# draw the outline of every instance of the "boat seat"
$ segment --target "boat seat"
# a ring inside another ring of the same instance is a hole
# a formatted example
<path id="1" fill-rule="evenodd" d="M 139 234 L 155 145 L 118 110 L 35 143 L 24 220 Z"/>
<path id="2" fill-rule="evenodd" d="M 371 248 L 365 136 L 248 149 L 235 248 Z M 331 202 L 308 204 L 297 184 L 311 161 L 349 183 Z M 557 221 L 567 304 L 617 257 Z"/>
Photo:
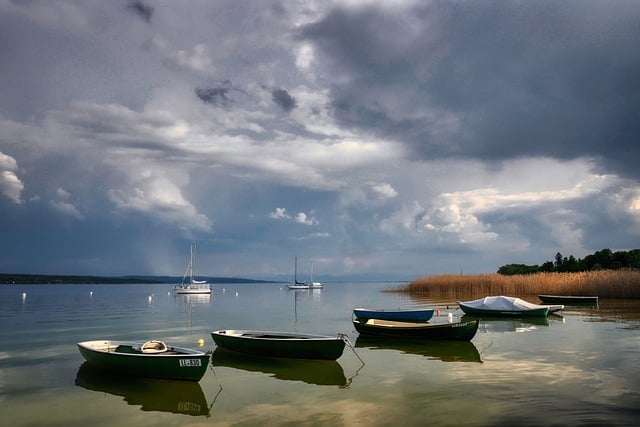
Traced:
<path id="1" fill-rule="evenodd" d="M 158 353 L 166 352 L 168 349 L 165 343 L 161 341 L 153 340 L 146 342 L 140 346 L 140 351 L 147 354 Z"/>

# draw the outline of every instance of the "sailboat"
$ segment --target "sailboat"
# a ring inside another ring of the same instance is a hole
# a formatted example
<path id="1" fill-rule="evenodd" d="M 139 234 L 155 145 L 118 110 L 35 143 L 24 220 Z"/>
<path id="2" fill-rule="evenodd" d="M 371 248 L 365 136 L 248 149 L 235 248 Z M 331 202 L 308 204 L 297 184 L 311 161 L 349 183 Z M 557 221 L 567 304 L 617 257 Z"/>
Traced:
<path id="1" fill-rule="evenodd" d="M 318 282 L 314 282 L 312 277 L 313 273 L 311 271 L 311 282 L 299 282 L 297 279 L 297 255 L 294 259 L 294 279 L 293 283 L 288 285 L 288 289 L 295 289 L 299 290 L 310 289 L 316 289 L 323 288 L 322 283 Z M 312 265 L 312 270 L 313 272 L 313 263 Z"/>
<path id="2" fill-rule="evenodd" d="M 307 283 L 311 289 L 317 289 L 322 288 L 324 287 L 322 283 L 313 281 L 313 262 L 311 265 L 310 281 L 308 282 Z"/>
<path id="3" fill-rule="evenodd" d="M 195 280 L 193 275 L 195 254 L 195 245 L 191 243 L 190 250 L 190 257 L 188 265 L 183 276 L 182 283 L 173 287 L 175 294 L 210 294 L 212 293 L 210 285 L 207 281 L 203 281 Z M 188 282 L 185 283 L 187 279 L 188 276 Z"/>

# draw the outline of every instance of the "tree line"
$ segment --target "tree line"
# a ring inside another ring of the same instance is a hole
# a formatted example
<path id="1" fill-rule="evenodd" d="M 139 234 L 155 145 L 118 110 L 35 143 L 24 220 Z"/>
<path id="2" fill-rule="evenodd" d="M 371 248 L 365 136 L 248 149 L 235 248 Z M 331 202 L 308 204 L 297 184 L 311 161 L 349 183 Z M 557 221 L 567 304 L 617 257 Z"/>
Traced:
<path id="1" fill-rule="evenodd" d="M 553 261 L 547 261 L 540 265 L 512 264 L 502 265 L 496 273 L 506 275 L 529 274 L 544 272 L 578 272 L 598 270 L 640 269 L 640 249 L 635 249 L 628 251 L 618 251 L 614 252 L 610 249 L 603 249 L 580 259 L 573 256 L 565 257 L 560 252 L 556 253 Z"/>

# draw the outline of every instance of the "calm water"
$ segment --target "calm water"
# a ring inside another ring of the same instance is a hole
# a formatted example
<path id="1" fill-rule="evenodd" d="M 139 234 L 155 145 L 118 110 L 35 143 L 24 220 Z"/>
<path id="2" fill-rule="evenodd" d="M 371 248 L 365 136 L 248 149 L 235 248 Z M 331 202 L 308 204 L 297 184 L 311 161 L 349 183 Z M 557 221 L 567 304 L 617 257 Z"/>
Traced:
<path id="1" fill-rule="evenodd" d="M 169 285 L 0 285 L 0 425 L 15 426 L 209 425 L 260 426 L 300 425 L 339 426 L 433 425 L 478 426 L 598 425 L 603 427 L 640 424 L 640 301 L 601 301 L 597 308 L 572 308 L 541 323 L 516 320 L 482 320 L 479 332 L 471 343 L 415 345 L 388 345 L 368 342 L 357 335 L 350 321 L 353 307 L 403 307 L 438 306 L 446 313 L 462 314 L 451 301 L 413 300 L 409 296 L 379 291 L 391 284 L 325 284 L 324 290 L 290 291 L 280 284 L 259 285 L 215 284 L 212 297 L 171 295 Z M 204 349 L 215 350 L 209 331 L 226 328 L 293 331 L 333 335 L 338 332 L 347 333 L 353 344 L 337 362 L 263 361 L 214 352 L 211 368 L 199 383 L 141 379 L 124 379 L 87 369 L 74 343 L 94 339 L 136 340 L 161 339 L 173 345 L 197 348 L 198 339 L 205 339 Z"/>

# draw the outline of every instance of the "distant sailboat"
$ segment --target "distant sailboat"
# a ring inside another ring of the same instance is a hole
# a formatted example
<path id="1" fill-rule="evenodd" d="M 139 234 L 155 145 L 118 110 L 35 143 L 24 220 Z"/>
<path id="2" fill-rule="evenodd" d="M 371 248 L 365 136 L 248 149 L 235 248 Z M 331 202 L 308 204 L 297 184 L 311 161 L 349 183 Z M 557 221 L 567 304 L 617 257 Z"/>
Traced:
<path id="1" fill-rule="evenodd" d="M 195 255 L 195 245 L 191 243 L 190 250 L 190 260 L 182 280 L 182 283 L 173 287 L 175 294 L 211 294 L 211 289 L 210 284 L 206 281 L 195 280 L 193 275 Z M 188 282 L 185 283 L 187 279 L 188 276 Z"/>
<path id="2" fill-rule="evenodd" d="M 294 279 L 293 283 L 289 284 L 288 287 L 290 289 L 309 289 L 309 287 L 307 284 L 303 282 L 299 282 L 297 279 L 297 256 L 295 256 L 294 259 Z"/>
<path id="3" fill-rule="evenodd" d="M 313 281 L 313 267 L 314 265 L 315 264 L 311 263 L 311 269 L 310 278 L 310 282 L 307 282 L 307 283 L 311 289 L 317 289 L 322 288 L 324 287 L 322 283 Z"/>
<path id="4" fill-rule="evenodd" d="M 318 289 L 323 288 L 322 283 L 318 282 L 313 282 L 313 262 L 311 268 L 311 281 L 307 282 L 299 282 L 297 279 L 297 255 L 294 259 L 294 280 L 292 284 L 288 285 L 288 289 L 295 289 L 299 290 L 310 289 Z"/>

